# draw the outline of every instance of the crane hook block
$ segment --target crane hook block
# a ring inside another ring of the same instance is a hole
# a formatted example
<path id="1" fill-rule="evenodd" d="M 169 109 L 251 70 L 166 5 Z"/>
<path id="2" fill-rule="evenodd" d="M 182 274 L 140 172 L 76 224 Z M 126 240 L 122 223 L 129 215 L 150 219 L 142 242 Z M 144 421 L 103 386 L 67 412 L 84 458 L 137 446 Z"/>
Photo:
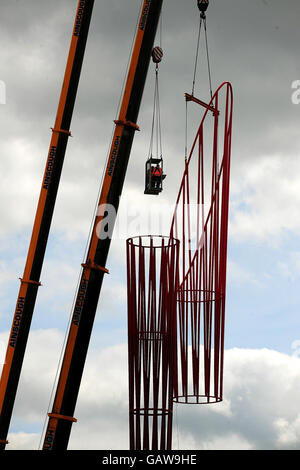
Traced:
<path id="1" fill-rule="evenodd" d="M 163 51 L 161 47 L 157 46 L 153 48 L 152 53 L 152 59 L 155 64 L 160 63 L 163 57 Z"/>
<path id="2" fill-rule="evenodd" d="M 209 5 L 209 0 L 197 0 L 198 6 L 199 9 L 201 13 L 205 13 Z"/>

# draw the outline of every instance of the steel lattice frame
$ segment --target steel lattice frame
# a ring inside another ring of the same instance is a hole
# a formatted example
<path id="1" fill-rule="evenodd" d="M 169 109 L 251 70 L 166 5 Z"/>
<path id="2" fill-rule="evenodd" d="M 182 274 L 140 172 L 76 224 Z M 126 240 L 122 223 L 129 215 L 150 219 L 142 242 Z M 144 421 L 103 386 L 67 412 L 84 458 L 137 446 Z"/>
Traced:
<path id="1" fill-rule="evenodd" d="M 224 333 L 225 317 L 226 274 L 227 252 L 230 165 L 233 99 L 231 83 L 225 82 L 216 91 L 204 114 L 185 167 L 171 228 L 170 237 L 180 240 L 180 265 L 177 296 L 179 344 L 177 359 L 178 363 L 174 370 L 176 377 L 174 381 L 174 401 L 182 403 L 209 403 L 221 401 L 223 396 Z M 221 157 L 219 162 L 219 134 L 222 127 L 224 136 Z M 209 121 L 212 112 L 213 126 Z M 213 127 L 211 131 L 204 126 Z"/>
<path id="2" fill-rule="evenodd" d="M 204 105 L 206 109 L 187 160 L 177 200 L 169 237 L 138 237 L 127 240 L 128 341 L 129 385 L 130 450 L 172 449 L 172 423 L 173 401 L 184 403 L 210 403 L 222 401 L 223 395 L 224 338 L 229 194 L 233 97 L 231 84 L 225 81 L 217 90 L 208 105 L 188 95 L 188 99 Z M 223 130 L 221 158 L 219 162 L 219 137 Z M 212 123 L 208 121 L 212 113 Z"/>
<path id="3" fill-rule="evenodd" d="M 138 237 L 127 240 L 128 314 L 128 347 L 129 369 L 129 409 L 130 431 L 130 450 L 136 450 L 170 450 L 172 443 L 173 380 L 174 363 L 176 346 L 176 293 L 179 250 L 179 242 L 173 239 L 149 236 L 150 237 Z"/>

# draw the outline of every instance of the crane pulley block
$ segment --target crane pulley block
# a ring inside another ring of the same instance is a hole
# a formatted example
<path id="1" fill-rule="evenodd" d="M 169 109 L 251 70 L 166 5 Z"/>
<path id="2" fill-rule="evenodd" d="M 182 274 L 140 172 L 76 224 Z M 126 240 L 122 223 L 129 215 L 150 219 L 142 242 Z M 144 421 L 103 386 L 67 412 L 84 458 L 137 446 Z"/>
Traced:
<path id="1" fill-rule="evenodd" d="M 197 0 L 199 11 L 200 9 L 201 14 L 205 14 L 206 11 L 209 5 L 209 0 Z"/>
<path id="2" fill-rule="evenodd" d="M 163 51 L 161 47 L 157 46 L 153 48 L 152 53 L 152 58 L 153 62 L 157 64 L 160 63 L 163 57 Z"/>

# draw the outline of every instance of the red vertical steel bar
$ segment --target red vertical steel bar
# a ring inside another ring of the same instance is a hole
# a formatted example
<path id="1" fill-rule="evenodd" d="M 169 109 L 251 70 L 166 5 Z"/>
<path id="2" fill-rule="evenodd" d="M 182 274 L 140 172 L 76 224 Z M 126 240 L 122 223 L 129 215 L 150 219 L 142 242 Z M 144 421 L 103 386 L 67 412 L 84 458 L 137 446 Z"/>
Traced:
<path id="1" fill-rule="evenodd" d="M 172 423 L 174 370 L 176 341 L 176 289 L 178 278 L 178 260 L 179 254 L 178 241 L 168 238 L 159 237 L 158 245 L 155 237 L 139 237 L 127 240 L 127 262 L 128 290 L 128 350 L 129 382 L 130 446 L 131 450 L 160 450 L 171 449 L 172 441 Z M 133 323 L 137 325 L 136 329 L 132 327 Z"/>
<path id="2" fill-rule="evenodd" d="M 181 268 L 178 283 L 178 297 L 179 351 L 181 374 L 176 376 L 177 383 L 174 384 L 174 400 L 185 403 L 210 403 L 223 400 L 223 388 L 224 336 L 228 222 L 230 161 L 232 122 L 232 87 L 227 81 L 219 87 L 205 111 L 186 163 L 173 218 L 170 234 L 177 237 L 181 242 Z M 210 106 L 219 111 L 214 113 L 211 156 L 205 155 L 204 142 L 204 125 Z M 195 247 L 191 249 L 191 232 L 190 223 L 192 215 L 189 203 L 193 198 L 192 190 L 197 201 L 196 224 L 196 239 Z M 204 216 L 205 195 L 207 191 L 206 185 L 209 181 L 207 171 L 204 165 L 205 158 L 211 158 L 211 172 L 210 179 L 211 185 L 210 206 Z M 221 119 L 224 124 L 224 138 L 222 160 L 219 167 L 218 160 L 219 127 Z M 197 158 L 196 185 L 191 184 L 192 169 L 190 164 L 193 158 Z M 225 92 L 225 108 L 221 109 L 220 94 Z M 182 220 L 182 227 L 178 229 L 177 222 L 179 209 Z M 201 218 L 199 205 L 201 201 Z M 185 252 L 187 246 L 189 251 Z M 201 352 L 203 347 L 203 357 Z"/>

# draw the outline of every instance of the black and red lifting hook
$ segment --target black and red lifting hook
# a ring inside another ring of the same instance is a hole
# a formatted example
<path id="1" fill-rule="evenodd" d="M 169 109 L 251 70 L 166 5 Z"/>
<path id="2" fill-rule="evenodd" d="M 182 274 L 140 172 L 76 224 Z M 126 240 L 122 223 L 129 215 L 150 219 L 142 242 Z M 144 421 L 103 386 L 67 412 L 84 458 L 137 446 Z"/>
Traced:
<path id="1" fill-rule="evenodd" d="M 206 17 L 205 11 L 206 12 L 209 5 L 209 0 L 197 0 L 198 7 L 201 13 L 201 18 L 203 19 L 207 18 Z"/>

